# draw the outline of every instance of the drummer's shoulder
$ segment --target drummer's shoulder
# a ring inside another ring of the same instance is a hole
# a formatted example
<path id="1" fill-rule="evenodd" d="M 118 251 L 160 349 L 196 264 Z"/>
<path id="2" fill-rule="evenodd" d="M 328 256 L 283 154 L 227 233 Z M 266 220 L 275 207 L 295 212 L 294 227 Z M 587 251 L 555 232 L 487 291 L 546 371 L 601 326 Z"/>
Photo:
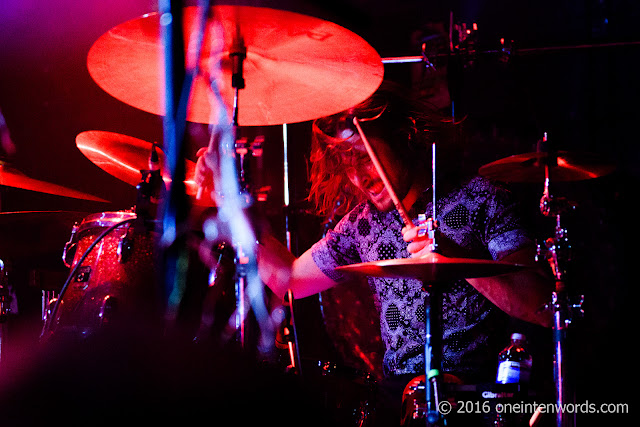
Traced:
<path id="1" fill-rule="evenodd" d="M 461 186 L 462 190 L 478 197 L 489 197 L 497 195 L 506 195 L 511 193 L 511 190 L 509 184 L 478 175 L 470 178 Z"/>
<path id="2" fill-rule="evenodd" d="M 366 201 L 361 201 L 357 204 L 346 214 L 345 214 L 341 220 L 341 222 L 347 221 L 351 223 L 356 223 L 362 218 L 371 216 L 374 209 L 372 204 L 365 200 Z"/>
<path id="3" fill-rule="evenodd" d="M 504 206 L 512 204 L 513 194 L 506 185 L 500 182 L 480 176 L 475 176 L 466 180 L 444 198 L 442 202 L 446 205 L 462 205 L 471 211 L 475 211 L 485 209 L 489 209 L 490 204 L 492 210 L 497 206 L 503 205 Z"/>
<path id="4" fill-rule="evenodd" d="M 363 201 L 354 206 L 351 210 L 341 217 L 336 218 L 336 225 L 332 228 L 336 231 L 343 233 L 355 229 L 362 219 L 369 219 L 373 215 L 372 210 L 372 205 L 365 201 Z"/>

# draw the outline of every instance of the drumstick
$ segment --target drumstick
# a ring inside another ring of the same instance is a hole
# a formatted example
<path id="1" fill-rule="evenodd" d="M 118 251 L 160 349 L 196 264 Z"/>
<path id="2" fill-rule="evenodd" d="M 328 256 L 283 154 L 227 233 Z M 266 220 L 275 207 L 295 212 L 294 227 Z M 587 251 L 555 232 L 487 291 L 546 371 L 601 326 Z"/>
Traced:
<path id="1" fill-rule="evenodd" d="M 395 207 L 398 211 L 407 228 L 413 228 L 414 225 L 402 203 L 399 199 L 394 190 L 385 172 L 374 151 L 361 128 L 357 117 L 353 117 L 353 122 L 357 129 L 360 136 L 369 155 L 391 198 Z"/>

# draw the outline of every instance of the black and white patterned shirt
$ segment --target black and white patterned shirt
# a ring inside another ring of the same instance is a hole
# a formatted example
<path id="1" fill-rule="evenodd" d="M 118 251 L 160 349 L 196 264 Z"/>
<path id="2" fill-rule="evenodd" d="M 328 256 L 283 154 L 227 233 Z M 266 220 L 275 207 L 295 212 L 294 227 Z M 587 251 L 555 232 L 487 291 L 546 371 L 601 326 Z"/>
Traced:
<path id="1" fill-rule="evenodd" d="M 516 211 L 516 205 L 508 190 L 484 178 L 477 177 L 437 201 L 436 212 L 439 223 L 439 247 L 444 256 L 491 259 L 498 260 L 530 243 L 530 239 L 523 229 Z M 490 343 L 497 327 L 504 326 L 507 316 L 463 279 L 442 287 L 443 370 L 463 377 L 474 378 L 479 371 L 493 366 L 496 355 Z M 348 279 L 336 267 L 349 264 L 389 259 L 406 258 L 410 256 L 401 233 L 403 223 L 398 211 L 380 212 L 371 202 L 363 202 L 342 218 L 333 230 L 311 248 L 314 261 L 324 274 L 338 282 Z M 380 317 L 381 336 L 386 348 L 383 360 L 384 375 L 424 374 L 425 299 L 427 295 L 420 280 L 410 279 L 368 278 Z M 426 193 L 415 204 L 419 212 L 433 212 Z"/>

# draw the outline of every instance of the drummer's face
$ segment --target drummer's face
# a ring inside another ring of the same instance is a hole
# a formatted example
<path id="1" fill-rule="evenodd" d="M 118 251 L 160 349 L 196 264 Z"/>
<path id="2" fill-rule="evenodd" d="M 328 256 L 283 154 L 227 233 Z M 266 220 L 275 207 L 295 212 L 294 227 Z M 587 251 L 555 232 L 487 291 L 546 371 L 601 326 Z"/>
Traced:
<path id="1" fill-rule="evenodd" d="M 388 191 L 369 156 L 359 135 L 355 134 L 347 140 L 353 144 L 354 151 L 343 159 L 347 175 L 352 184 L 362 191 L 367 198 L 380 210 L 384 212 L 394 208 L 393 201 Z M 367 135 L 367 139 L 374 150 L 383 168 L 397 195 L 401 199 L 407 194 L 410 184 L 408 169 L 393 152 L 388 145 L 379 138 L 373 135 Z"/>

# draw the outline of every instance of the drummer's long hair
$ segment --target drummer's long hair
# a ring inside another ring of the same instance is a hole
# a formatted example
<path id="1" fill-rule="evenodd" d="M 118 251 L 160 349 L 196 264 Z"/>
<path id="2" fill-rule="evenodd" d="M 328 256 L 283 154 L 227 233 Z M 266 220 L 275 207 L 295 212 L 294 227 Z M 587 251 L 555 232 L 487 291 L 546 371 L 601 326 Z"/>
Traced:
<path id="1" fill-rule="evenodd" d="M 312 127 L 312 137 L 309 200 L 315 204 L 316 213 L 325 217 L 342 216 L 367 198 L 352 184 L 347 175 L 343 159 L 353 151 L 353 146 L 346 140 L 357 131 L 353 123 L 353 117 L 357 117 L 366 135 L 371 134 L 382 138 L 408 169 L 413 170 L 430 168 L 431 143 L 438 139 L 442 129 L 443 121 L 441 117 L 432 107 L 414 98 L 400 85 L 384 81 L 374 94 L 358 105 L 340 113 L 315 120 Z M 344 129 L 351 130 L 345 136 Z"/>

